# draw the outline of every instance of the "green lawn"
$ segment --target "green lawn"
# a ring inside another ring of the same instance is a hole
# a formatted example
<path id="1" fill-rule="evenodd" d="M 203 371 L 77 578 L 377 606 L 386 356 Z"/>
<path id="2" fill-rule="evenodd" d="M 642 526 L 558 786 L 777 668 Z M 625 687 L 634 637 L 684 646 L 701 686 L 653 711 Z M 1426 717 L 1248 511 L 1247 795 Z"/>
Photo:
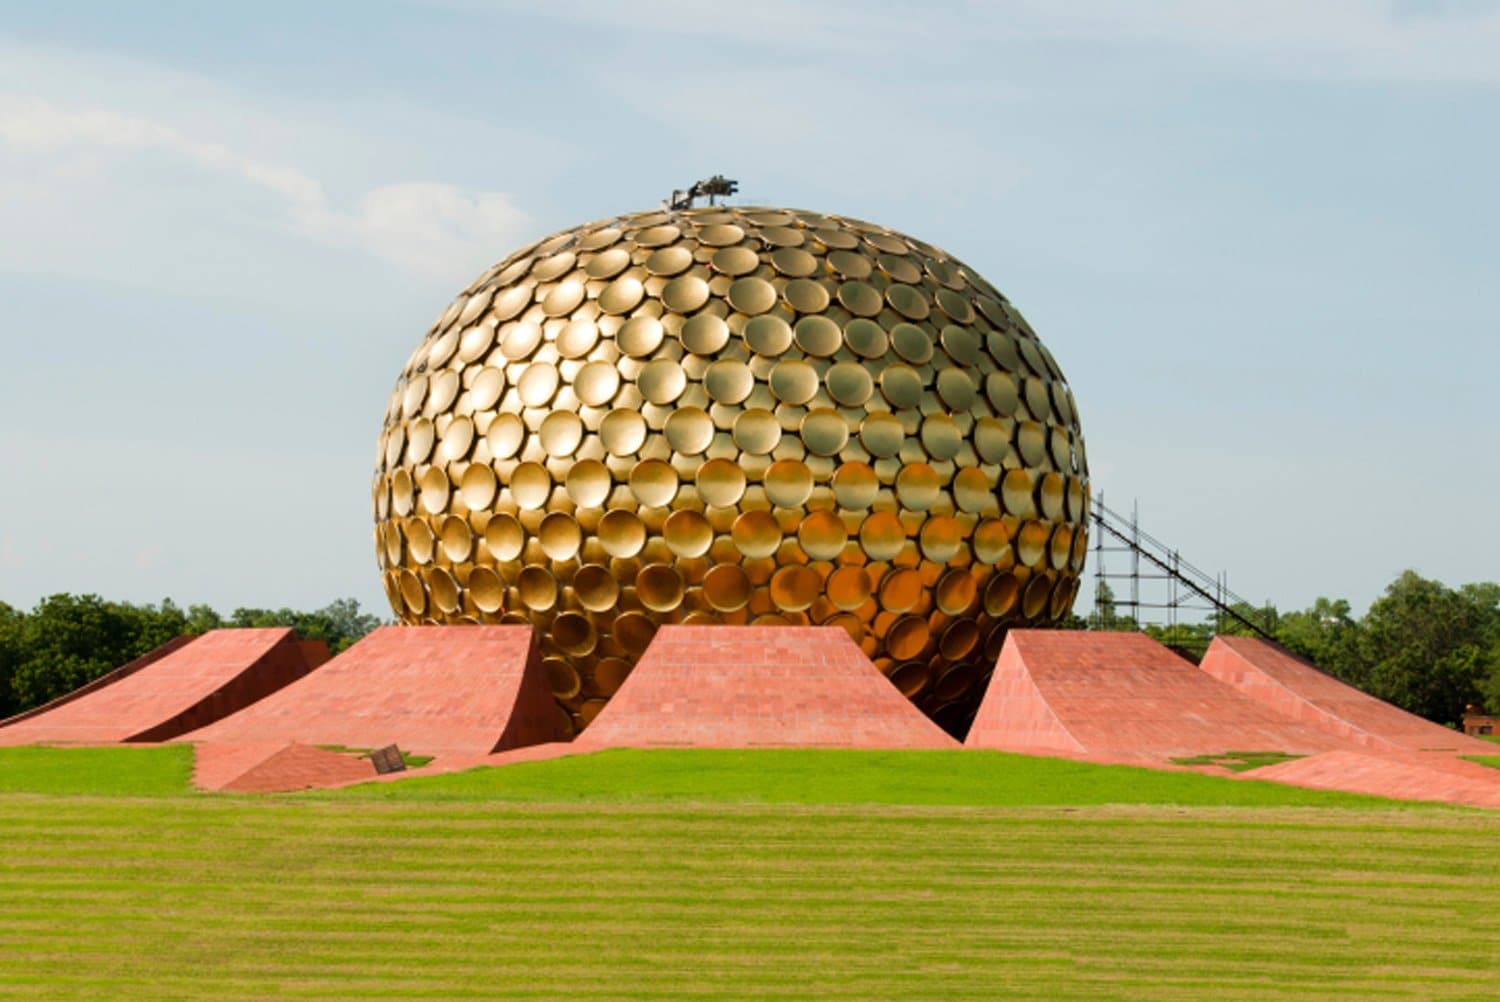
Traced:
<path id="1" fill-rule="evenodd" d="M 686 750 L 619 750 L 429 777 L 416 777 L 394 784 L 369 784 L 315 796 L 345 799 L 561 802 L 693 802 L 987 806 L 1071 806 L 1113 804 L 1288 806 L 1391 806 L 1392 802 L 1381 798 L 1203 775 L 1033 757 L 988 751 Z"/>
<path id="2" fill-rule="evenodd" d="M 270 798 L 187 793 L 184 761 L 176 749 L 75 750 L 0 751 L 0 833 L 0 998 L 584 998 L 1035 999 L 1473 998 L 1500 975 L 1500 915 L 1475 888 L 1493 883 L 1500 812 L 1420 808 L 1236 780 L 967 753 L 729 752 L 618 752 L 330 793 Z M 1292 807 L 1279 796 L 1326 797 Z"/>
<path id="3" fill-rule="evenodd" d="M 193 751 L 187 744 L 137 747 L 0 747 L 0 793 L 43 792 L 64 795 L 96 794 L 130 796 L 180 795 L 188 790 L 193 764 Z"/>
<path id="4" fill-rule="evenodd" d="M 1210 754 L 1173 758 L 1175 764 L 1189 766 L 1217 766 L 1238 773 L 1298 759 L 1306 756 L 1278 751 L 1231 751 L 1218 754 Z"/>

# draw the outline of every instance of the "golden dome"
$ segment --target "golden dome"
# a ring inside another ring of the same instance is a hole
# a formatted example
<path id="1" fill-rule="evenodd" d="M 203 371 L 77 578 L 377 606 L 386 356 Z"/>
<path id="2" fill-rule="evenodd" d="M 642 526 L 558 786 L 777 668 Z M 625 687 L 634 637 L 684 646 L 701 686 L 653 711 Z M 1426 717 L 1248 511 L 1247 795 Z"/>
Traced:
<path id="1" fill-rule="evenodd" d="M 567 230 L 517 252 L 481 276 L 443 312 L 402 371 L 385 417 L 374 484 L 377 553 L 392 607 L 405 622 L 524 622 L 537 626 L 554 696 L 580 729 L 616 690 L 660 623 L 680 622 L 829 624 L 844 627 L 902 691 L 949 728 L 966 724 L 1009 626 L 1055 623 L 1071 609 L 1087 550 L 1088 476 L 1075 402 L 1054 359 L 1010 303 L 973 269 L 928 244 L 868 222 L 795 210 L 714 206 L 628 215 Z"/>

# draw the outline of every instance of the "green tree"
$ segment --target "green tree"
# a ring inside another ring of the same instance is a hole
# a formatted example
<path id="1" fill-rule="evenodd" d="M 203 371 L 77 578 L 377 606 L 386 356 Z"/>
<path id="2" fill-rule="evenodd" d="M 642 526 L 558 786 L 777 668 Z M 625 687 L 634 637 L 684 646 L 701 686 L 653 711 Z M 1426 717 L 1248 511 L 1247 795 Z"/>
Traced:
<path id="1" fill-rule="evenodd" d="M 21 631 L 25 614 L 0 601 L 0 720 L 19 711 L 12 686 L 15 669 L 19 662 L 21 650 Z"/>
<path id="2" fill-rule="evenodd" d="M 280 626 L 293 628 L 301 638 L 308 640 L 320 640 L 327 644 L 331 652 L 337 653 L 345 649 L 379 625 L 381 621 L 377 616 L 360 613 L 358 601 L 351 598 L 337 599 L 324 608 L 311 612 L 303 612 L 286 608 L 275 610 L 248 608 L 236 608 L 225 625 L 236 627 L 263 627 Z"/>
<path id="3" fill-rule="evenodd" d="M 1343 599 L 1330 599 L 1320 596 L 1309 609 L 1279 614 L 1275 631 L 1276 639 L 1285 647 L 1345 681 L 1358 685 L 1365 684 L 1368 676 L 1359 659 L 1355 644 L 1360 624 L 1352 617 L 1349 602 Z"/>
<path id="4" fill-rule="evenodd" d="M 1369 673 L 1361 687 L 1381 698 L 1434 721 L 1451 724 L 1459 721 L 1466 705 L 1483 700 L 1482 684 L 1488 684 L 1497 668 L 1495 639 L 1500 591 L 1493 585 L 1473 585 L 1454 590 L 1409 570 L 1402 573 L 1372 605 L 1362 622 L 1354 648 Z"/>
<path id="5" fill-rule="evenodd" d="M 1141 628 L 1133 616 L 1122 615 L 1118 613 L 1115 594 L 1108 582 L 1101 578 L 1096 583 L 1094 595 L 1094 608 L 1088 618 L 1088 628 L 1103 631 L 1135 631 Z"/>
<path id="6" fill-rule="evenodd" d="M 142 631 L 141 617 L 130 607 L 108 602 L 96 595 L 57 594 L 43 599 L 22 622 L 19 633 L 20 653 L 11 678 L 11 690 L 18 710 L 39 705 L 76 688 L 138 655 L 135 639 Z"/>
<path id="7" fill-rule="evenodd" d="M 1255 606 L 1243 601 L 1228 604 L 1234 615 L 1224 614 L 1214 614 L 1216 633 L 1235 636 L 1262 636 L 1259 632 L 1241 620 L 1248 621 L 1274 636 L 1281 616 L 1275 606 L 1269 603 L 1262 606 Z"/>
<path id="8" fill-rule="evenodd" d="M 223 619 L 217 611 L 204 604 L 196 604 L 188 607 L 186 611 L 186 633 L 193 635 L 200 635 L 214 629 L 221 628 L 224 624 Z"/>
<path id="9" fill-rule="evenodd" d="M 1164 625 L 1151 624 L 1144 628 L 1144 632 L 1166 646 L 1190 654 L 1195 658 L 1200 657 L 1211 642 L 1214 632 L 1213 622 L 1193 623 L 1178 622 Z"/>

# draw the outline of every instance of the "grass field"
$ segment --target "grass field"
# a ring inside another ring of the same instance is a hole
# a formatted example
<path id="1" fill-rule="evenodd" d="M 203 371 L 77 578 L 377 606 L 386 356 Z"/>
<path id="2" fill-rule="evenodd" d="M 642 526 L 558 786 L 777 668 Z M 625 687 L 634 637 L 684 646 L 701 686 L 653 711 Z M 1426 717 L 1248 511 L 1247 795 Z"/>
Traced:
<path id="1" fill-rule="evenodd" d="M 1390 806 L 1390 801 L 1375 797 L 1234 780 L 1188 772 L 1170 772 L 983 751 L 665 750 L 618 750 L 460 773 L 407 779 L 398 784 L 368 784 L 323 796 L 405 800 L 409 799 L 550 802 L 675 802 L 988 806 L 1072 806 L 1126 803 L 1139 804 L 1273 806 Z"/>
<path id="2" fill-rule="evenodd" d="M 1500 813 L 1427 808 L 1180 773 L 1153 787 L 1139 771 L 993 756 L 813 752 L 611 753 L 320 795 L 243 797 L 186 793 L 179 750 L 1 750 L 0 998 L 933 998 L 1480 998 L 1500 973 L 1500 924 L 1486 888 L 1493 883 Z M 1257 790 L 1255 805 L 1222 806 Z"/>

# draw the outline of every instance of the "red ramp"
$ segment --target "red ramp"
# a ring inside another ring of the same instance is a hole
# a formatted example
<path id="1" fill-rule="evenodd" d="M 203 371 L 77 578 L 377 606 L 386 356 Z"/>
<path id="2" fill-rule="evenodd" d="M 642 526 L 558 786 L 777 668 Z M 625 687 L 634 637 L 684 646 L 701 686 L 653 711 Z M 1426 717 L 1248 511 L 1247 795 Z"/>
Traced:
<path id="1" fill-rule="evenodd" d="M 1372 752 L 1345 750 L 1333 751 L 1240 773 L 1238 778 L 1267 780 L 1306 788 L 1339 790 L 1403 799 L 1432 801 L 1500 809 L 1500 771 L 1452 756 L 1414 752 Z"/>
<path id="2" fill-rule="evenodd" d="M 1495 754 L 1496 746 L 1427 721 L 1347 685 L 1273 643 L 1255 638 L 1222 636 L 1214 638 L 1200 667 L 1203 671 L 1250 698 L 1286 716 L 1354 744 L 1376 750 L 1437 751 L 1471 754 Z"/>
<path id="3" fill-rule="evenodd" d="M 957 743 L 903 697 L 841 628 L 704 625 L 661 627 L 634 669 L 576 744 L 598 747 L 693 747 L 726 748 L 794 746 L 865 748 L 953 748 Z"/>
<path id="4" fill-rule="evenodd" d="M 377 773 L 369 759 L 295 743 L 280 746 L 200 744 L 196 746 L 194 783 L 201 788 L 235 792 L 287 792 L 306 789 L 342 786 L 374 779 Z"/>
<path id="5" fill-rule="evenodd" d="M 303 679 L 238 714 L 185 736 L 193 742 L 268 747 L 298 744 L 370 749 L 397 743 L 404 752 L 431 755 L 478 755 L 561 738 L 559 713 L 544 681 L 533 631 L 527 626 L 383 626 Z"/>
<path id="6" fill-rule="evenodd" d="M 965 746 L 1130 762 L 1160 763 L 1175 757 L 1242 751 L 1275 751 L 1308 754 L 1344 745 L 1335 738 L 1282 716 L 1215 679 L 1144 634 L 1049 630 L 1010 630 Z"/>
<path id="7" fill-rule="evenodd" d="M 0 744 L 164 741 L 229 716 L 308 673 L 305 649 L 289 628 L 215 630 L 195 638 L 178 638 L 77 690 L 42 707 L 0 723 Z"/>

